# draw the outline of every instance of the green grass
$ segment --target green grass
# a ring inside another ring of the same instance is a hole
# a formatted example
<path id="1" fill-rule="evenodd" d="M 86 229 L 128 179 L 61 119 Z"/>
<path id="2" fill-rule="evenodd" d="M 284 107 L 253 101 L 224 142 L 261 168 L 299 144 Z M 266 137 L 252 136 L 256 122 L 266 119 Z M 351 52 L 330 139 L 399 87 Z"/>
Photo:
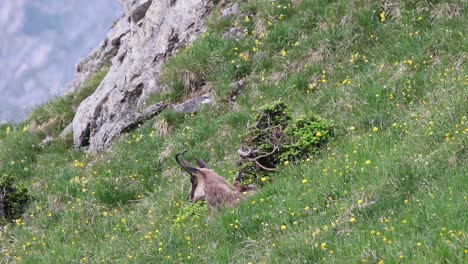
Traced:
<path id="1" fill-rule="evenodd" d="M 217 104 L 196 114 L 183 116 L 167 111 L 116 142 L 110 152 L 93 156 L 81 151 L 70 149 L 66 141 L 57 140 L 40 147 L 38 136 L 22 130 L 24 125 L 0 125 L 0 170 L 22 180 L 34 196 L 24 215 L 0 231 L 0 262 L 13 263 L 358 263 L 462 263 L 467 261 L 467 144 L 468 120 L 466 60 L 466 1 L 387 1 L 387 5 L 365 1 L 275 1 L 257 0 L 241 3 L 242 16 L 221 19 L 216 14 L 210 19 L 208 32 L 168 62 L 164 70 L 163 83 L 170 88 L 168 94 L 155 96 L 153 100 L 178 100 L 187 95 L 179 75 L 185 71 L 195 73 L 203 82 L 212 84 Z M 181 172 L 174 160 L 175 153 L 188 148 L 190 157 L 202 157 L 209 166 L 228 179 L 233 179 L 240 139 L 259 108 L 278 99 L 286 103 L 295 118 L 313 112 L 336 123 L 335 139 L 310 159 L 280 166 L 270 182 L 236 207 L 198 217 L 179 218 L 187 213 L 188 176 Z M 245 77 L 247 87 L 234 104 L 228 103 L 229 83 Z M 234 24 L 250 33 L 237 40 L 223 38 L 222 33 Z M 48 111 L 47 120 L 61 115 L 62 111 Z M 381 11 L 385 13 L 385 21 L 381 21 Z"/>

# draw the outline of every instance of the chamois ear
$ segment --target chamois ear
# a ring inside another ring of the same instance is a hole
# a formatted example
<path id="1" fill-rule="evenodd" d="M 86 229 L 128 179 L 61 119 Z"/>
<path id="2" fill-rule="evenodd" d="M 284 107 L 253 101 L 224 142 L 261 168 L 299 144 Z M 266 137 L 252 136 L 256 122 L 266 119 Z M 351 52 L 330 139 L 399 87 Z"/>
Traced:
<path id="1" fill-rule="evenodd" d="M 203 161 L 197 158 L 195 158 L 197 165 L 201 168 L 208 168 L 207 164 Z"/>

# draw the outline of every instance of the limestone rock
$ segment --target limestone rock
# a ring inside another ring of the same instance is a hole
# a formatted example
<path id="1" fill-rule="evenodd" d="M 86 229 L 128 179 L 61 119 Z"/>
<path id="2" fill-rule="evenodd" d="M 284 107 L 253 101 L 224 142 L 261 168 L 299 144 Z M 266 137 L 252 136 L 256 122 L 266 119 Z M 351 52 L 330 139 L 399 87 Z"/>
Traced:
<path id="1" fill-rule="evenodd" d="M 239 27 L 233 27 L 223 33 L 223 37 L 225 38 L 232 39 L 242 39 L 244 35 L 242 33 Z"/>
<path id="2" fill-rule="evenodd" d="M 64 130 L 60 133 L 59 138 L 63 139 L 67 137 L 69 135 L 73 133 L 73 125 L 71 122 L 70 124 L 66 126 Z"/>
<path id="3" fill-rule="evenodd" d="M 132 16 L 133 13 L 143 6 L 149 4 L 147 3 L 152 1 L 144 0 L 118 0 L 118 1 L 121 5 L 126 16 Z"/>
<path id="4" fill-rule="evenodd" d="M 235 102 L 235 99 L 236 101 L 238 95 L 239 95 L 244 91 L 245 87 L 245 80 L 244 78 L 237 81 L 230 84 L 229 83 L 230 92 L 228 95 L 228 101 L 231 102 Z"/>
<path id="5" fill-rule="evenodd" d="M 222 34 L 224 38 L 235 39 L 240 39 L 244 36 L 239 27 L 232 27 Z M 239 5 L 240 4 L 236 3 L 231 6 L 222 10 L 221 11 L 221 16 L 222 18 L 226 18 L 239 13 Z"/>
<path id="6" fill-rule="evenodd" d="M 230 89 L 235 91 L 243 89 L 243 88 L 245 85 L 245 79 L 243 78 L 239 80 L 229 84 L 228 86 Z"/>
<path id="7" fill-rule="evenodd" d="M 173 108 L 174 111 L 180 113 L 193 113 L 199 111 L 204 106 L 213 104 L 213 97 L 211 93 L 209 93 L 189 99 L 181 103 L 175 105 Z"/>
<path id="8" fill-rule="evenodd" d="M 238 13 L 239 5 L 240 4 L 236 3 L 235 4 L 230 7 L 229 7 L 225 9 L 221 10 L 221 16 L 222 18 L 226 18 L 232 15 L 234 15 Z"/>
<path id="9" fill-rule="evenodd" d="M 138 5 L 136 5 L 136 8 L 132 11 L 131 16 L 132 21 L 136 23 L 137 22 L 144 18 L 152 1 L 148 0 L 146 1 L 140 1 L 143 2 Z"/>
<path id="10" fill-rule="evenodd" d="M 46 138 L 45 138 L 41 141 L 40 146 L 43 147 L 47 145 L 55 139 L 51 136 L 46 136 Z"/>
<path id="11" fill-rule="evenodd" d="M 124 8 L 125 15 L 121 18 L 111 30 L 103 44 L 78 66 L 79 77 L 71 85 L 77 87 L 84 75 L 88 76 L 106 60 L 110 58 L 112 62 L 109 72 L 94 93 L 82 102 L 78 108 L 73 122 L 74 144 L 78 147 L 89 146 L 89 152 L 94 153 L 109 147 L 113 139 L 138 121 L 139 114 L 136 110 L 150 93 L 160 92 L 162 88 L 158 81 L 164 62 L 175 53 L 177 49 L 186 45 L 198 37 L 204 30 L 204 18 L 212 11 L 215 0 L 150 0 L 146 1 L 130 0 L 120 0 Z"/>

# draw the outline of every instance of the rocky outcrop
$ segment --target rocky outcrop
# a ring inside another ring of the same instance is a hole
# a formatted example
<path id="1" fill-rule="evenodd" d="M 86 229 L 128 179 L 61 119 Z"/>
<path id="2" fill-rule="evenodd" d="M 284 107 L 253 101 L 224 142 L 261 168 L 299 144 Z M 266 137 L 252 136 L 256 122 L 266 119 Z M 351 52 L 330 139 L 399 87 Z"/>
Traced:
<path id="1" fill-rule="evenodd" d="M 174 105 L 173 108 L 174 111 L 180 113 L 192 113 L 197 112 L 202 109 L 205 105 L 212 105 L 214 101 L 213 97 L 211 93 L 207 93 L 207 94 L 195 97 L 187 100 L 181 103 Z"/>
<path id="2" fill-rule="evenodd" d="M 226 18 L 237 14 L 239 10 L 239 5 L 240 4 L 236 3 L 231 6 L 222 10 L 221 11 L 221 17 Z"/>
<path id="3" fill-rule="evenodd" d="M 70 86 L 70 92 L 96 71 L 105 61 L 112 60 L 112 66 L 95 93 L 82 102 L 77 110 L 73 123 L 74 142 L 77 147 L 89 146 L 89 151 L 93 153 L 108 147 L 115 137 L 139 121 L 154 114 L 152 110 L 136 111 L 148 94 L 158 92 L 162 90 L 158 80 L 164 62 L 174 54 L 178 48 L 185 46 L 196 38 L 204 29 L 203 19 L 213 10 L 214 0 L 120 0 L 124 8 L 124 15 L 111 30 L 102 45 L 78 65 L 76 79 Z M 156 104 L 157 113 L 162 108 Z"/>

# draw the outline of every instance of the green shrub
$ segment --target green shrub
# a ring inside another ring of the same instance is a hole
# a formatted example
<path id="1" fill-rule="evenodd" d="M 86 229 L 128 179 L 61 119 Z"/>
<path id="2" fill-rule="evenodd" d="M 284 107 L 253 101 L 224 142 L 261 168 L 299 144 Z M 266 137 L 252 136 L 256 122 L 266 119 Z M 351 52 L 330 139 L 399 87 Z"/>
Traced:
<path id="1" fill-rule="evenodd" d="M 293 120 L 288 112 L 287 107 L 282 101 L 277 101 L 271 104 L 264 105 L 256 115 L 256 123 L 248 128 L 248 132 L 243 137 L 241 144 L 241 159 L 238 165 L 237 170 L 236 181 L 246 184 L 254 183 L 261 184 L 266 181 L 265 175 L 270 172 L 275 170 L 278 165 L 287 161 L 294 161 L 302 159 L 317 153 L 322 145 L 329 141 L 333 134 L 333 122 L 321 118 L 312 113 L 296 120 Z"/>
<path id="2" fill-rule="evenodd" d="M 238 165 L 237 170 L 236 181 L 247 184 L 257 182 L 260 176 L 268 172 L 268 169 L 274 169 L 279 161 L 279 157 L 280 149 L 283 143 L 284 130 L 288 125 L 291 118 L 287 110 L 287 106 L 282 101 L 278 101 L 262 106 L 255 117 L 256 121 L 252 126 L 248 127 L 248 131 L 242 138 L 240 149 L 247 154 L 241 155 L 241 159 Z"/>
<path id="3" fill-rule="evenodd" d="M 14 179 L 12 175 L 3 174 L 0 178 L 0 224 L 4 224 L 3 222 L 18 218 L 23 212 L 24 208 L 27 204 L 30 199 L 27 189 L 23 186 L 22 182 Z"/>
<path id="4" fill-rule="evenodd" d="M 321 146 L 328 142 L 333 136 L 333 124 L 332 122 L 321 118 L 312 113 L 308 113 L 310 114 L 297 120 L 296 120 L 294 124 L 285 130 L 285 134 L 288 139 L 289 144 L 283 146 L 283 150 L 281 154 L 281 161 L 295 160 L 302 159 L 317 153 Z"/>

